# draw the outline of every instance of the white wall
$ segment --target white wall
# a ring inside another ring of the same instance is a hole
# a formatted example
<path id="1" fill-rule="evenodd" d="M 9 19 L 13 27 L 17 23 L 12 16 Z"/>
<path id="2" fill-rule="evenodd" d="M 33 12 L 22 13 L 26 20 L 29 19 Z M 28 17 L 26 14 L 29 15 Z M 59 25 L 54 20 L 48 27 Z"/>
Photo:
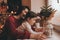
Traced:
<path id="1" fill-rule="evenodd" d="M 46 0 L 31 0 L 31 10 L 37 13 L 40 12 L 41 8 L 40 10 L 40 7 L 44 6 L 45 2 L 44 1 Z M 7 0 L 3 0 L 6 2 L 7 2 Z"/>
<path id="2" fill-rule="evenodd" d="M 31 10 L 37 13 L 40 12 L 41 8 L 40 10 L 40 7 L 44 6 L 45 3 L 44 0 L 31 0 Z"/>
<path id="3" fill-rule="evenodd" d="M 57 0 L 48 0 L 48 4 L 51 5 L 52 8 L 57 10 L 52 20 L 51 20 L 53 24 L 60 25 L 60 3 L 57 2 Z M 59 0 L 59 1 L 60 1 L 60 0 Z"/>
<path id="4" fill-rule="evenodd" d="M 48 5 L 51 5 L 51 6 L 53 9 L 58 10 L 55 13 L 54 17 L 52 18 L 51 22 L 54 24 L 56 24 L 56 25 L 60 25 L 60 2 L 58 3 L 57 0 L 48 0 Z M 45 3 L 44 0 L 31 0 L 31 10 L 37 13 L 40 12 L 41 9 L 39 8 L 42 7 Z M 59 1 L 60 1 L 60 0 Z"/>

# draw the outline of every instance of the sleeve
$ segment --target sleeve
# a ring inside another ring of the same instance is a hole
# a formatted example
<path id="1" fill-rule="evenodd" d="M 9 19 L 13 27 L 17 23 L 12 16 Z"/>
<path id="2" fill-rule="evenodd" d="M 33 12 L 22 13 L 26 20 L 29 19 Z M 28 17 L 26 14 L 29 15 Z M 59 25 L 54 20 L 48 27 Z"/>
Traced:
<path id="1" fill-rule="evenodd" d="M 25 23 L 24 26 L 25 26 L 27 31 L 33 34 L 39 34 L 43 32 L 36 32 L 31 29 L 31 26 Z"/>
<path id="2" fill-rule="evenodd" d="M 40 28 L 40 23 L 35 23 L 36 27 L 36 28 Z"/>
<path id="3" fill-rule="evenodd" d="M 5 26 L 8 26 L 6 27 L 10 30 L 10 34 L 12 34 L 12 36 L 19 37 L 25 33 L 21 32 L 20 32 L 16 30 L 16 24 L 12 19 L 8 19 L 7 21 L 6 19 Z"/>

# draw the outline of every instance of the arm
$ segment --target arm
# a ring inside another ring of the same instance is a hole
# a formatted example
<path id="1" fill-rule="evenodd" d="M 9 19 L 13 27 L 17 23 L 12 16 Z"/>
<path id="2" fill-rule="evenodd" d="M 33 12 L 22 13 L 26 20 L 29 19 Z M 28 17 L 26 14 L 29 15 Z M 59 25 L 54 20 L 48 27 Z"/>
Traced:
<path id="1" fill-rule="evenodd" d="M 26 30 L 33 34 L 39 34 L 43 32 L 36 32 L 32 30 L 30 25 L 26 23 L 24 25 L 27 29 Z"/>
<path id="2" fill-rule="evenodd" d="M 35 23 L 36 28 L 40 28 L 40 23 Z"/>
<path id="3" fill-rule="evenodd" d="M 20 32 L 16 30 L 17 24 L 14 22 L 15 21 L 10 18 L 8 18 L 5 23 L 6 28 L 10 30 L 10 34 L 12 34 L 12 36 L 18 37 L 24 34 L 23 32 Z"/>

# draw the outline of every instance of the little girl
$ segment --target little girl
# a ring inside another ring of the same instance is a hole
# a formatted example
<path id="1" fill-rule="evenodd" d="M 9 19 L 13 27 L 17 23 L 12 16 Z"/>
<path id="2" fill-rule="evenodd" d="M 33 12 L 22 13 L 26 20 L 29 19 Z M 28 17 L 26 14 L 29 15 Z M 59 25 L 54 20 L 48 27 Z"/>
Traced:
<path id="1" fill-rule="evenodd" d="M 32 25 L 34 25 L 37 19 L 41 19 L 33 12 L 29 12 L 26 16 L 25 19 L 26 19 L 22 24 L 21 26 L 17 28 L 17 30 L 25 32 L 26 31 L 30 33 L 29 39 L 30 38 L 36 38 L 34 39 L 40 38 L 41 40 L 41 36 L 43 39 L 44 37 L 42 37 L 43 34 L 43 32 L 36 32 L 32 30 Z"/>
<path id="2" fill-rule="evenodd" d="M 46 30 L 44 30 L 47 35 L 50 37 L 51 37 L 53 28 L 53 26 L 51 22 L 51 20 L 54 16 L 54 14 L 56 11 L 57 10 L 52 10 L 54 11 L 44 14 L 46 13 L 40 13 L 40 15 L 42 22 L 41 21 L 42 25 L 42 27 Z M 48 33 L 46 33 L 46 32 L 47 32 Z"/>

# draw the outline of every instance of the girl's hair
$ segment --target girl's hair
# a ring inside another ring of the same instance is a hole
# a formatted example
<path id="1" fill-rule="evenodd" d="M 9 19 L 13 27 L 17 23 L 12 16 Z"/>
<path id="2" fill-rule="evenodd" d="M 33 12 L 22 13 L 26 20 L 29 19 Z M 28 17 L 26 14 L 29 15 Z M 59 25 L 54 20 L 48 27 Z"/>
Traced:
<path id="1" fill-rule="evenodd" d="M 51 16 L 52 13 L 47 11 L 48 12 L 45 12 L 41 11 L 39 15 L 41 18 L 41 20 L 43 16 L 44 20 L 48 20 L 46 19 Z"/>
<path id="2" fill-rule="evenodd" d="M 47 13 L 41 12 L 40 11 L 40 16 L 49 17 L 51 14 L 51 12 L 45 12 Z"/>
<path id="3" fill-rule="evenodd" d="M 17 15 L 21 14 L 22 10 L 25 10 L 27 8 L 29 12 L 30 10 L 28 6 L 20 6 L 17 11 L 15 15 Z"/>
<path id="4" fill-rule="evenodd" d="M 26 15 L 25 19 L 27 20 L 28 18 L 32 18 L 37 17 L 36 13 L 35 13 L 31 11 L 29 11 Z"/>

